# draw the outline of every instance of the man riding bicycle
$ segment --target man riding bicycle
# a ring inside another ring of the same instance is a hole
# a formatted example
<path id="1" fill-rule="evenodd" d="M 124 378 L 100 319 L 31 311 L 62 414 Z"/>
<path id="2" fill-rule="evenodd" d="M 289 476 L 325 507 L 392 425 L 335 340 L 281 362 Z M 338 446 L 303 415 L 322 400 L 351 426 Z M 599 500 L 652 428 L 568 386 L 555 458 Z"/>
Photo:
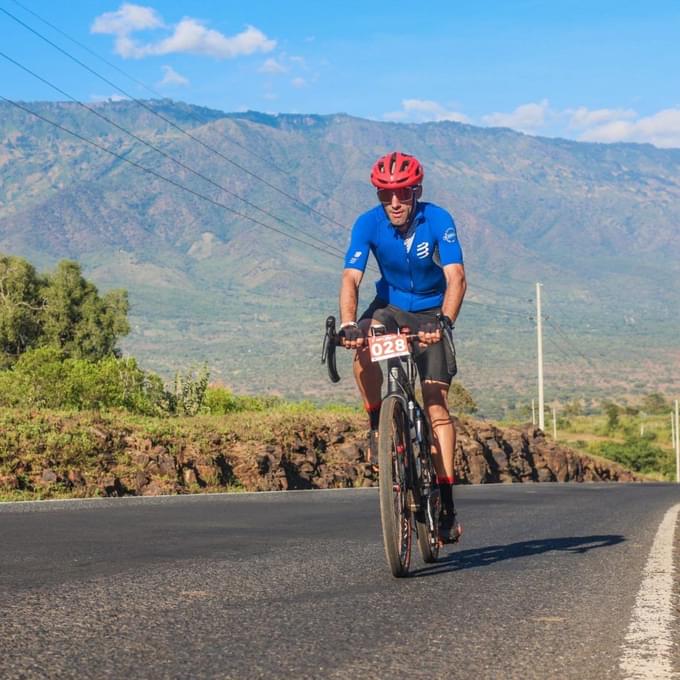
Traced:
<path id="1" fill-rule="evenodd" d="M 345 260 L 340 293 L 340 336 L 345 347 L 356 351 L 353 367 L 356 382 L 369 416 L 372 442 L 376 441 L 381 399 L 382 373 L 378 364 L 371 361 L 366 338 L 371 326 L 385 326 L 391 333 L 405 326 L 418 333 L 419 344 L 413 351 L 418 370 L 426 409 L 433 436 L 433 457 L 442 503 L 439 524 L 440 542 L 456 542 L 463 531 L 456 518 L 453 500 L 455 429 L 449 414 L 447 398 L 451 381 L 456 372 L 455 359 L 449 343 L 441 342 L 440 314 L 449 333 L 458 315 L 466 289 L 462 252 L 452 215 L 434 204 L 420 201 L 424 171 L 416 157 L 399 152 L 393 152 L 378 159 L 371 171 L 371 182 L 376 188 L 380 204 L 362 215 L 355 222 Z M 376 297 L 357 320 L 358 292 L 370 251 L 374 254 L 382 276 L 376 284 Z"/>

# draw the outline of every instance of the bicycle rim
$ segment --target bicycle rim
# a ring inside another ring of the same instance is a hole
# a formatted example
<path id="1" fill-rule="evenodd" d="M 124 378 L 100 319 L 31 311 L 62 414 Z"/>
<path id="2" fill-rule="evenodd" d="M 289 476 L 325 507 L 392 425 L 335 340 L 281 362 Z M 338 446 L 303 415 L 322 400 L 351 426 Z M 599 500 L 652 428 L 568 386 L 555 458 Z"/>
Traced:
<path id="1" fill-rule="evenodd" d="M 388 397 L 382 402 L 379 429 L 378 459 L 380 472 L 379 477 L 380 511 L 386 557 L 392 573 L 396 577 L 405 576 L 409 570 L 412 534 L 411 514 L 408 503 L 408 491 L 406 465 L 408 428 L 407 422 L 401 401 L 397 397 Z"/>

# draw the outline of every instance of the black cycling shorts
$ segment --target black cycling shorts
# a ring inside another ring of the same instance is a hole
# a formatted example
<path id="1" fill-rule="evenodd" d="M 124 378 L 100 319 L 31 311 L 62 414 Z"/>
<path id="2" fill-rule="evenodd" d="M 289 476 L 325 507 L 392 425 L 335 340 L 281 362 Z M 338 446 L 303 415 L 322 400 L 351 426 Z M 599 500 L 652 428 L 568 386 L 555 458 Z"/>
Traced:
<path id="1" fill-rule="evenodd" d="M 426 346 L 414 342 L 414 350 L 413 354 L 420 378 L 421 383 L 428 380 L 440 382 L 449 385 L 457 372 L 455 349 L 453 353 L 443 338 L 441 342 Z M 376 297 L 358 320 L 372 319 L 384 325 L 389 332 L 395 332 L 399 329 L 408 327 L 411 333 L 417 333 L 420 329 L 421 325 L 427 322 L 437 323 L 436 315 L 441 312 L 440 308 L 433 308 L 415 312 L 407 312 Z"/>

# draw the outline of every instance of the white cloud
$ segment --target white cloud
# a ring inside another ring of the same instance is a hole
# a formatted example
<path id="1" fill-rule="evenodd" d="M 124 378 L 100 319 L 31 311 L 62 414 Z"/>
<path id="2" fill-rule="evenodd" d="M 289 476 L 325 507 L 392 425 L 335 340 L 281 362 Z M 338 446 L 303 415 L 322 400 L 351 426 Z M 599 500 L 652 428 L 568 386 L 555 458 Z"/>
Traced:
<path id="1" fill-rule="evenodd" d="M 297 77 L 291 80 L 291 84 L 296 88 L 302 88 L 306 86 L 307 82 L 304 78 L 300 77 Z"/>
<path id="2" fill-rule="evenodd" d="M 260 30 L 252 26 L 247 26 L 242 32 L 232 36 L 226 36 L 219 32 L 208 28 L 198 20 L 188 17 L 183 18 L 173 29 L 171 35 L 158 41 L 141 44 L 137 43 L 131 36 L 135 31 L 166 27 L 161 18 L 152 8 L 128 4 L 124 4 L 118 11 L 104 14 L 96 18 L 91 28 L 91 32 L 116 35 L 115 52 L 125 58 L 139 58 L 177 53 L 186 53 L 210 56 L 220 59 L 231 58 L 261 52 L 269 52 L 275 48 L 277 42 L 270 39 Z"/>
<path id="3" fill-rule="evenodd" d="M 602 125 L 613 121 L 633 119 L 637 117 L 636 111 L 629 109 L 602 109 L 590 110 L 585 107 L 579 107 L 579 108 L 565 111 L 570 115 L 569 127 L 576 129 L 581 129 L 590 128 L 595 125 Z"/>
<path id="4" fill-rule="evenodd" d="M 288 70 L 288 68 L 274 58 L 268 58 L 262 65 L 258 70 L 260 72 L 272 75 L 285 74 Z"/>
<path id="5" fill-rule="evenodd" d="M 252 26 L 248 26 L 244 31 L 229 38 L 214 30 L 207 28 L 195 19 L 185 18 L 175 28 L 173 35 L 159 42 L 143 46 L 138 51 L 139 56 L 154 55 L 161 55 L 173 53 L 187 53 L 204 55 L 222 59 L 252 54 L 256 52 L 268 52 L 275 48 L 276 42 L 267 38 L 260 30 Z"/>
<path id="6" fill-rule="evenodd" d="M 469 121 L 468 117 L 461 113 L 450 110 L 437 102 L 432 100 L 410 99 L 406 99 L 401 101 L 402 109 L 399 111 L 389 112 L 383 115 L 384 120 L 399 122 L 413 122 L 417 123 L 435 121 L 452 121 L 465 123 Z"/>
<path id="7" fill-rule="evenodd" d="M 659 111 L 654 114 L 644 117 L 640 117 L 634 112 L 624 118 L 611 119 L 586 129 L 580 134 L 579 139 L 583 141 L 612 142 L 629 142 L 650 143 L 660 147 L 673 148 L 680 147 L 680 108 L 672 108 Z"/>
<path id="8" fill-rule="evenodd" d="M 550 112 L 548 99 L 545 99 L 537 103 L 533 102 L 518 106 L 515 110 L 509 113 L 503 113 L 497 112 L 483 116 L 482 121 L 487 125 L 497 127 L 509 127 L 524 132 L 534 132 L 545 125 L 547 116 Z"/>
<path id="9" fill-rule="evenodd" d="M 189 80 L 180 74 L 168 65 L 163 65 L 162 67 L 164 74 L 163 79 L 157 84 L 160 86 L 189 86 Z"/>
<path id="10" fill-rule="evenodd" d="M 124 2 L 117 11 L 104 13 L 95 19 L 91 27 L 91 32 L 100 34 L 127 35 L 135 31 L 145 30 L 163 27 L 163 22 L 160 16 L 153 8 L 140 6 Z"/>

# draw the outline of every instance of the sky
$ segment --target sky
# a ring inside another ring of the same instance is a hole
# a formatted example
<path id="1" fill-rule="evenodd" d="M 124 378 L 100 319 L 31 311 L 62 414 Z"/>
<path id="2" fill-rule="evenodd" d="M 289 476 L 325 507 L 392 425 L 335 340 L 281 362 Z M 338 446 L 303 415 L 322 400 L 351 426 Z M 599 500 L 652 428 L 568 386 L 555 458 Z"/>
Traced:
<path id="1" fill-rule="evenodd" d="M 479 0 L 475 3 L 433 0 L 418 3 L 393 0 L 388 3 L 251 0 L 247 2 L 156 0 L 146 3 L 93 0 L 58 3 L 53 0 L 0 0 L 0 95 L 15 100 L 65 100 L 63 96 L 6 59 L 10 58 L 84 102 L 123 97 L 120 89 L 137 98 L 161 96 L 227 111 L 255 110 L 276 113 L 343 113 L 376 120 L 410 123 L 451 120 L 477 125 L 509 127 L 526 133 L 600 142 L 647 142 L 662 147 L 680 147 L 680 0 Z M 10 13 L 111 81 L 103 82 L 6 14 Z M 45 20 L 152 90 L 156 95 L 67 39 Z"/>

